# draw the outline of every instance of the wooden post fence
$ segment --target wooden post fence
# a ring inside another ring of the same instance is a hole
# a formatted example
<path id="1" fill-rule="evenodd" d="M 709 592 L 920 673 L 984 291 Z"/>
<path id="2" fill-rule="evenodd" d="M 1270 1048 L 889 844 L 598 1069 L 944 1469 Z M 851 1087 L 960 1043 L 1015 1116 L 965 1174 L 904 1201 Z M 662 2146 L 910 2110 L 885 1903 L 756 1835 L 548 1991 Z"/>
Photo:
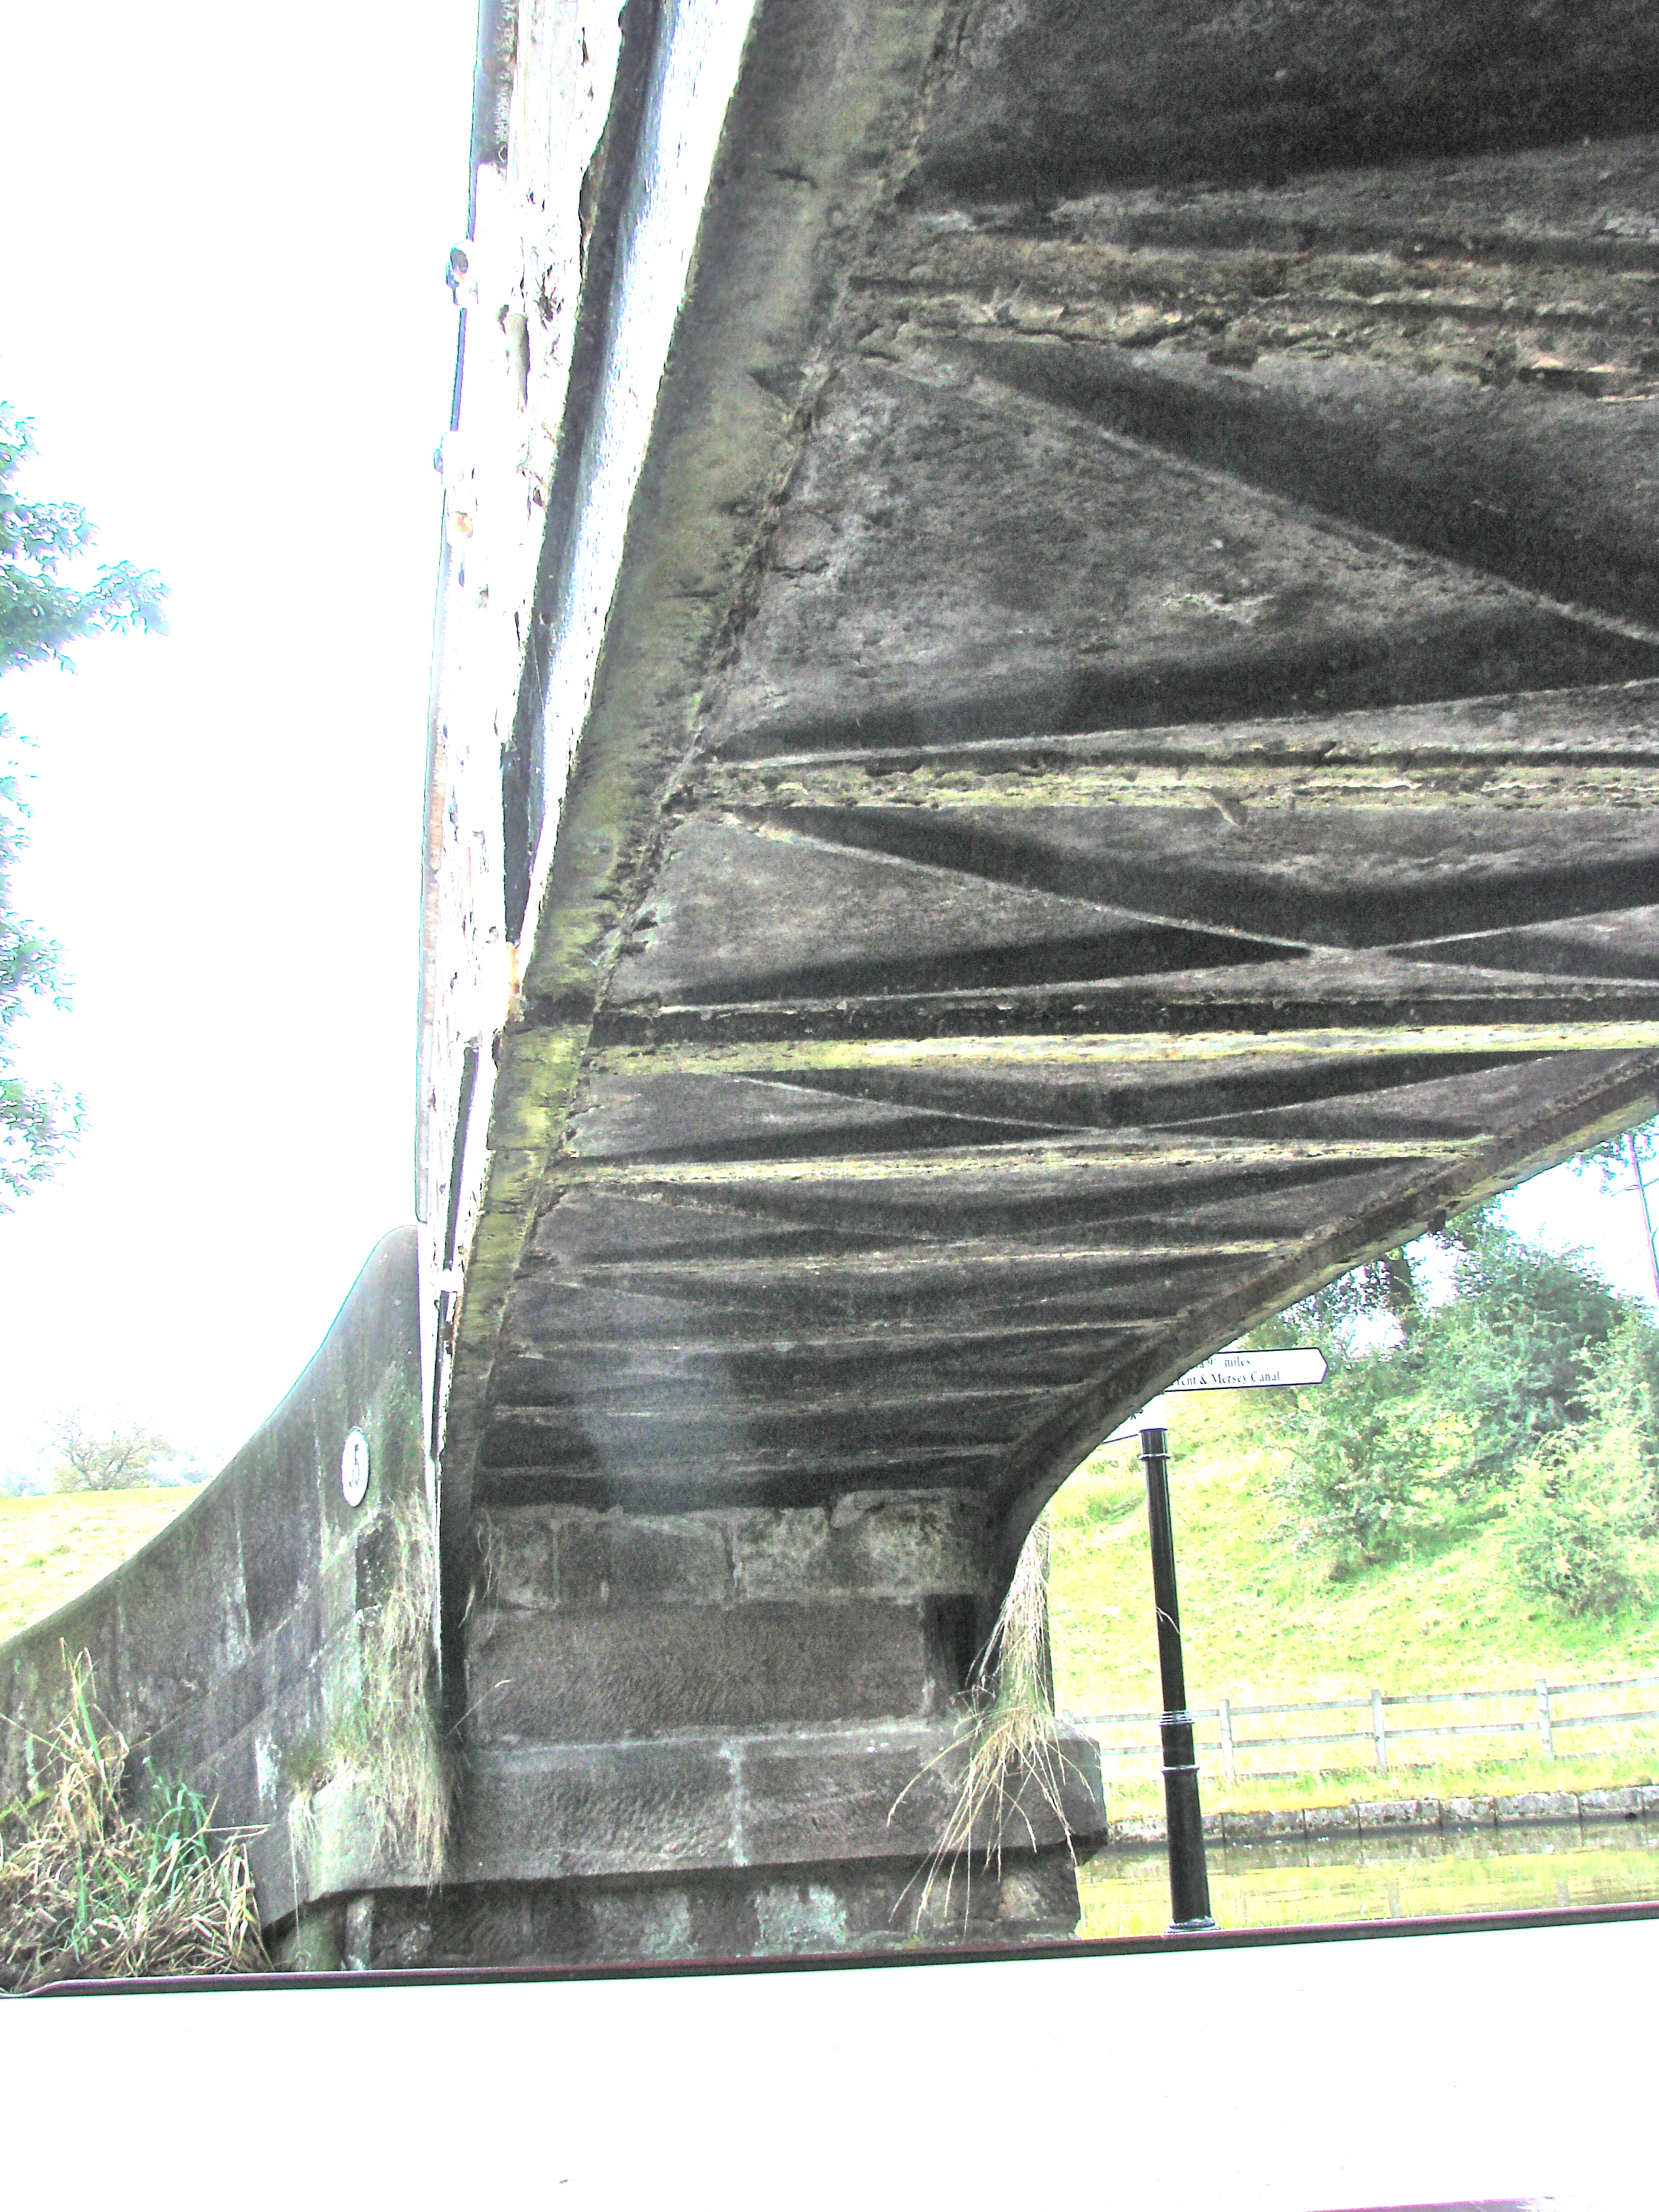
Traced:
<path id="1" fill-rule="evenodd" d="M 1200 1732 L 1198 1752 L 1216 1762 L 1227 1782 L 1357 1763 L 1369 1747 L 1369 1763 L 1381 1778 L 1403 1765 L 1421 1764 L 1404 1755 L 1407 1743 L 1417 1748 L 1431 1738 L 1534 1736 L 1540 1751 L 1552 1760 L 1561 1754 L 1556 1737 L 1564 1729 L 1594 1728 L 1626 1731 L 1659 1722 L 1659 1705 L 1624 1703 L 1611 1710 L 1595 1702 L 1616 1692 L 1651 1692 L 1659 1688 L 1659 1674 L 1606 1681 L 1553 1684 L 1540 1677 L 1530 1687 L 1387 1693 L 1378 1687 L 1346 1698 L 1256 1705 L 1222 1698 L 1214 1708 L 1188 1707 Z M 1157 1723 L 1156 1711 L 1071 1713 L 1066 1717 L 1096 1735 L 1105 1757 L 1127 1759 L 1157 1755 L 1158 1744 L 1151 1731 L 1144 1740 L 1118 1741 L 1110 1733 Z M 1274 1749 L 1316 1755 L 1290 1768 L 1257 1768 L 1244 1763 L 1246 1754 Z M 1451 1706 L 1451 1717 L 1407 1722 L 1409 1710 Z M 1301 1715 L 1322 1717 L 1312 1730 L 1286 1726 Z M 1269 1717 L 1279 1724 L 1273 1733 L 1255 1735 L 1252 1725 Z M 1343 1715 L 1353 1717 L 1345 1727 L 1332 1724 Z"/>

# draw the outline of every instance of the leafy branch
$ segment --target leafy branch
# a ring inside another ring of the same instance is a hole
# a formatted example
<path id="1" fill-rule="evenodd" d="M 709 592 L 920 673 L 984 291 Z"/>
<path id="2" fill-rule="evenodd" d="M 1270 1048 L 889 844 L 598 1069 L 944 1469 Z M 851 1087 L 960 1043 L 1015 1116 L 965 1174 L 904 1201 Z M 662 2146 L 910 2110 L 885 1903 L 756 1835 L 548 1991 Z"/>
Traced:
<path id="1" fill-rule="evenodd" d="M 0 402 L 0 674 L 47 662 L 70 668 L 68 647 L 96 633 L 164 629 L 160 611 L 166 590 L 156 575 L 125 562 L 104 565 L 89 580 L 75 577 L 95 535 L 83 508 L 70 501 L 28 501 L 19 495 L 14 480 L 35 452 L 32 424 Z M 5 756 L 21 738 L 0 715 L 0 1212 L 50 1175 L 80 1132 L 80 1106 L 55 1086 L 30 1085 L 14 1072 L 17 1024 L 31 1002 L 45 999 L 64 1008 L 68 1001 L 58 945 L 15 910 L 10 889 L 13 870 L 24 846 L 27 811 L 15 775 L 5 771 Z"/>

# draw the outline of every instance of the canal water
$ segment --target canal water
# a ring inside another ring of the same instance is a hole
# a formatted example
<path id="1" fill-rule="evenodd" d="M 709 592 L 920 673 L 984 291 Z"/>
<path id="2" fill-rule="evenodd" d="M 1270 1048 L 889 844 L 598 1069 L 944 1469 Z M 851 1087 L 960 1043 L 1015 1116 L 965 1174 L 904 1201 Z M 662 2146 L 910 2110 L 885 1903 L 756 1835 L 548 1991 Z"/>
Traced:
<path id="1" fill-rule="evenodd" d="M 1466 1914 L 1659 1899 L 1659 1822 L 1621 1819 L 1443 1834 L 1431 1832 L 1326 1841 L 1298 1840 L 1211 1847 L 1208 1853 L 1212 1911 L 1222 1927 L 1276 1927 L 1328 1921 Z M 1078 1934 L 1091 1938 L 1163 1933 L 1170 1916 L 1167 1861 L 1161 1847 L 1104 1850 L 1079 1869 L 1084 1916 Z"/>

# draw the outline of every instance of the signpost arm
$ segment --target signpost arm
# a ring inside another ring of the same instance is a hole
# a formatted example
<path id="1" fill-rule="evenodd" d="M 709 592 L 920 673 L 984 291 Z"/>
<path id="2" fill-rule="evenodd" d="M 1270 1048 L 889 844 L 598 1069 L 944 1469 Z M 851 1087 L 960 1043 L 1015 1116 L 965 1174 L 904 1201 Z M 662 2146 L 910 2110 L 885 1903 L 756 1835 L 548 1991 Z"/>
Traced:
<path id="1" fill-rule="evenodd" d="M 1143 1426 L 1139 1434 L 1146 1478 L 1164 1711 L 1161 1718 L 1167 1841 L 1172 1909 L 1171 1933 L 1195 1932 L 1216 1926 L 1211 1912 L 1193 1723 L 1187 1708 L 1168 1474 L 1168 1430 L 1161 1426 Z"/>

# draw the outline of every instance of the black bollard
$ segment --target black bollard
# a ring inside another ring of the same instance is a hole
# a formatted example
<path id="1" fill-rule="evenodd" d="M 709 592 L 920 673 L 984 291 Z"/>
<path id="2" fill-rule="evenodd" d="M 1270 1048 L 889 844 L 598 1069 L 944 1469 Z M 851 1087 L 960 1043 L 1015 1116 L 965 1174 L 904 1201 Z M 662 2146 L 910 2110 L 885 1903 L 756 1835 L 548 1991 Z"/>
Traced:
<path id="1" fill-rule="evenodd" d="M 1172 1910 L 1171 1934 L 1195 1932 L 1215 1928 L 1210 1904 L 1193 1722 L 1187 1709 L 1169 1484 L 1167 1429 L 1160 1425 L 1140 1429 L 1139 1447 L 1146 1478 L 1164 1711 L 1161 1718 L 1167 1841 Z"/>

